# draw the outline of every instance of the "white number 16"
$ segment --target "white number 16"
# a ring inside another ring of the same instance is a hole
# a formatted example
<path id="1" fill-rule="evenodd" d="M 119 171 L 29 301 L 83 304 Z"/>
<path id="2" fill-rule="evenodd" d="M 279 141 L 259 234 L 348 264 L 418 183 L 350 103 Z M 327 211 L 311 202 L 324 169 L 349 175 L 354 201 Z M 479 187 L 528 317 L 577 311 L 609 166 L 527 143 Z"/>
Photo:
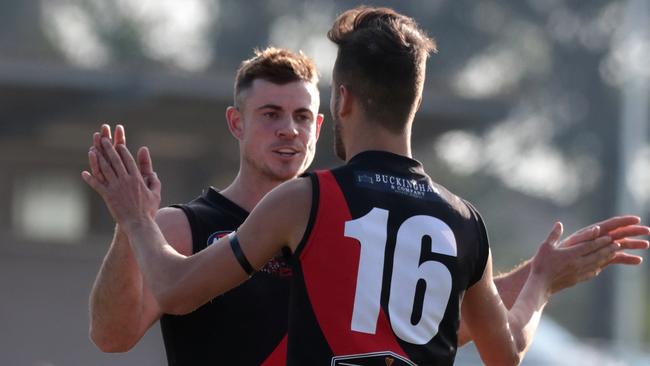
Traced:
<path id="1" fill-rule="evenodd" d="M 441 263 L 431 259 L 419 264 L 422 248 L 422 239 L 426 236 L 430 237 L 432 252 L 456 257 L 457 253 L 455 236 L 447 224 L 432 216 L 418 215 L 409 218 L 402 223 L 397 232 L 388 306 L 392 329 L 399 338 L 407 342 L 420 345 L 428 343 L 438 332 L 439 324 L 444 315 L 451 292 L 452 283 L 451 272 Z M 357 239 L 361 247 L 351 329 L 363 333 L 375 334 L 380 308 L 380 301 L 383 278 L 385 251 L 387 243 L 387 228 L 389 211 L 375 207 L 365 216 L 345 222 L 345 236 Z M 413 323 L 412 319 L 417 287 L 419 281 L 424 281 L 425 290 L 422 302 L 422 316 Z"/>

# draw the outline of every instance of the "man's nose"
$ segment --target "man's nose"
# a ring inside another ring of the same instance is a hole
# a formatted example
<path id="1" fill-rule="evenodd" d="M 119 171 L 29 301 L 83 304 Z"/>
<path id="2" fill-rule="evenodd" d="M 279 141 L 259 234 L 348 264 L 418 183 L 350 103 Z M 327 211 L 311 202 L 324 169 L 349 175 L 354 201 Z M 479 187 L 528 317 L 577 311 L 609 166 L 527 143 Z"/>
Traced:
<path id="1" fill-rule="evenodd" d="M 290 139 L 297 137 L 299 133 L 297 126 L 293 118 L 289 117 L 283 123 L 276 132 L 277 136 L 281 138 Z"/>

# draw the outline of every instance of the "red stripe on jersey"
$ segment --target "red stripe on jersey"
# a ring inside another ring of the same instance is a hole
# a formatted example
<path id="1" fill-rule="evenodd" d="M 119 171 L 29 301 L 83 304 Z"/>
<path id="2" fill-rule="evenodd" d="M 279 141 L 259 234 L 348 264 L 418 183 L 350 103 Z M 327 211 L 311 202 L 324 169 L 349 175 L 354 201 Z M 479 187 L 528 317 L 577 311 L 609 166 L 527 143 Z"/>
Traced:
<path id="1" fill-rule="evenodd" d="M 321 329 L 334 355 L 343 355 L 384 351 L 390 351 L 408 358 L 396 339 L 383 308 L 380 312 L 375 335 L 354 331 L 351 328 L 360 252 L 360 245 L 358 241 L 344 236 L 345 222 L 352 219 L 348 206 L 339 186 L 331 172 L 320 170 L 317 174 L 320 189 L 318 211 L 308 240 L 300 256 L 300 260 L 306 289 L 315 315 Z"/>
<path id="2" fill-rule="evenodd" d="M 287 335 L 285 335 L 281 341 L 271 354 L 265 360 L 260 366 L 282 366 L 286 365 L 287 339 Z"/>

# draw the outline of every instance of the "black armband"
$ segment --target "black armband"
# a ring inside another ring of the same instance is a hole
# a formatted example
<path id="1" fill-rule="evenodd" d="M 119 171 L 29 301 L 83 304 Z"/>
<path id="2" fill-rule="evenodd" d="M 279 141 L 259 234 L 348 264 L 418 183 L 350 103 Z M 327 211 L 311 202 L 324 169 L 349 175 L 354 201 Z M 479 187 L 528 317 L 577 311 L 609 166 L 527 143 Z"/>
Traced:
<path id="1" fill-rule="evenodd" d="M 228 236 L 231 248 L 235 257 L 242 268 L 250 277 L 255 273 L 255 271 L 245 256 L 242 250 L 236 234 L 236 232 L 231 232 Z"/>

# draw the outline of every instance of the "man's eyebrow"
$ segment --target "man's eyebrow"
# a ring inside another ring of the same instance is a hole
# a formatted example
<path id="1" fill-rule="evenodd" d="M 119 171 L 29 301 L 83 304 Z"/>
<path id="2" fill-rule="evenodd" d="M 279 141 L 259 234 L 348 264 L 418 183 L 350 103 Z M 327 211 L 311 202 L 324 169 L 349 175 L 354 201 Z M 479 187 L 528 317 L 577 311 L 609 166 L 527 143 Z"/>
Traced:
<path id="1" fill-rule="evenodd" d="M 305 113 L 305 112 L 313 115 L 313 112 L 308 108 L 302 107 L 304 108 L 298 108 L 298 109 L 293 112 L 295 113 Z"/>
<path id="2" fill-rule="evenodd" d="M 272 109 L 270 110 L 280 111 L 284 109 L 281 106 L 273 104 L 265 104 L 255 109 L 257 110 Z M 308 113 L 313 116 L 313 112 L 310 109 L 306 107 L 302 107 L 297 109 L 292 112 L 295 113 Z"/>
<path id="3" fill-rule="evenodd" d="M 277 110 L 281 110 L 283 109 L 281 106 L 272 104 L 266 104 L 261 106 L 255 109 L 257 110 L 268 109 Z"/>

